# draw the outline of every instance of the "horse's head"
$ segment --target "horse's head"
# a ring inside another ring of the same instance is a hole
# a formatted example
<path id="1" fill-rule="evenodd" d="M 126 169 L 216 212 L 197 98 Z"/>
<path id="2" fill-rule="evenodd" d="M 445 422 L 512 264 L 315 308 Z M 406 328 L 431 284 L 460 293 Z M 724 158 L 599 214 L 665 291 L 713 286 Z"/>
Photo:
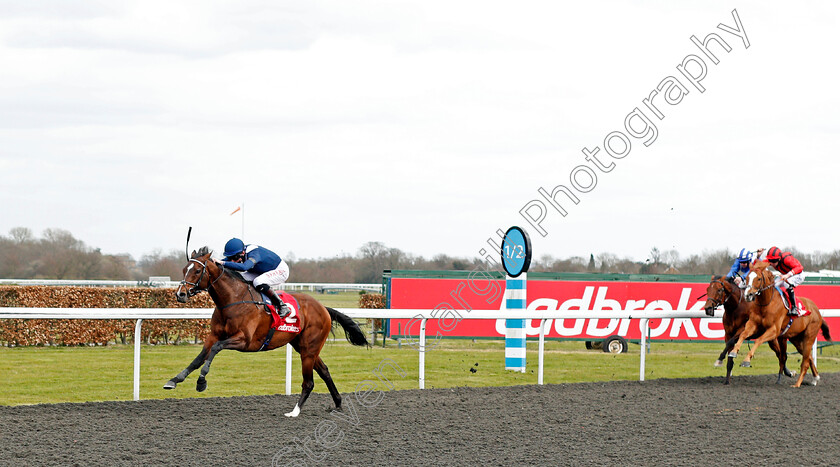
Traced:
<path id="1" fill-rule="evenodd" d="M 184 277 L 176 291 L 176 299 L 181 303 L 186 303 L 189 298 L 202 291 L 206 290 L 212 285 L 211 278 L 211 274 L 207 267 L 209 262 L 211 268 L 214 261 L 211 257 L 212 253 L 208 247 L 203 247 L 197 251 L 193 251 L 189 260 L 183 271 Z M 186 286 L 191 286 L 188 290 Z"/>
<path id="2" fill-rule="evenodd" d="M 711 281 L 706 290 L 706 295 L 707 299 L 703 307 L 708 316 L 714 316 L 714 310 L 725 303 L 728 297 L 732 292 L 731 284 L 725 282 L 725 279 L 720 276 L 712 276 Z"/>
<path id="3" fill-rule="evenodd" d="M 754 264 L 751 268 L 746 280 L 747 284 L 747 287 L 745 291 L 745 297 L 748 302 L 754 301 L 761 293 L 774 285 L 774 278 L 772 272 L 766 268 L 769 263 L 765 262 L 760 262 Z"/>

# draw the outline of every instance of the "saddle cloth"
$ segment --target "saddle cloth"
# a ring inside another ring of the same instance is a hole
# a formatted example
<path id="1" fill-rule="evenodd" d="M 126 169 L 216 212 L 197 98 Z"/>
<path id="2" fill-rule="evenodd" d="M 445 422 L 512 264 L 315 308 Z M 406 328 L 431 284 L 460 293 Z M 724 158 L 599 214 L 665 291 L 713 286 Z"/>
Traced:
<path id="1" fill-rule="evenodd" d="M 271 328 L 283 332 L 297 333 L 301 332 L 298 313 L 299 306 L 297 300 L 291 295 L 285 292 L 277 292 L 278 297 L 290 308 L 290 312 L 286 317 L 281 318 L 272 304 L 270 300 L 265 294 L 261 294 L 266 310 L 272 319 Z"/>
<path id="2" fill-rule="evenodd" d="M 798 298 L 796 298 L 796 304 L 799 311 L 799 315 L 797 316 L 803 317 L 809 315 L 812 311 L 805 308 L 803 302 Z M 785 304 L 786 309 L 790 310 L 790 306 L 788 297 L 786 292 L 778 287 L 775 287 L 780 294 L 783 300 L 784 306 Z"/>

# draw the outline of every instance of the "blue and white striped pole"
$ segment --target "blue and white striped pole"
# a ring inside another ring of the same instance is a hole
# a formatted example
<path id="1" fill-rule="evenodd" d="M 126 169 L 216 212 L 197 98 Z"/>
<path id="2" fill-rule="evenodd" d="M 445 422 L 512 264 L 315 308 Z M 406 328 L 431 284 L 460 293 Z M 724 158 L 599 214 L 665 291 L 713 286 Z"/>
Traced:
<path id="1" fill-rule="evenodd" d="M 526 370 L 526 344 L 525 319 L 506 319 L 505 360 L 505 369 L 523 372 L 523 374 Z M 505 305 L 505 310 L 523 310 L 527 308 L 527 292 L 526 288 L 527 280 L 527 274 L 523 272 L 518 277 L 514 278 L 508 275 L 506 278 Z"/>

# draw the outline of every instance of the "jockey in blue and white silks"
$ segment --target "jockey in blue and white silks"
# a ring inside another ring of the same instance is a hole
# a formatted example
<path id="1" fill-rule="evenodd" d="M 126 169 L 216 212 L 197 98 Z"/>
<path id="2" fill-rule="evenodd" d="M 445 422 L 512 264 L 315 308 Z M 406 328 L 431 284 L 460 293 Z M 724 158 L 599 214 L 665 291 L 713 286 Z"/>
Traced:
<path id="1" fill-rule="evenodd" d="M 729 272 L 726 276 L 727 280 L 734 281 L 741 289 L 745 289 L 747 285 L 745 279 L 749 271 L 753 258 L 753 252 L 746 249 L 747 248 L 742 248 L 738 256 L 735 260 Z"/>
<path id="2" fill-rule="evenodd" d="M 233 238 L 226 243 L 224 253 L 224 266 L 241 272 L 244 278 L 252 281 L 258 291 L 268 296 L 280 315 L 284 317 L 290 313 L 290 309 L 276 294 L 271 287 L 281 285 L 287 281 L 289 276 L 289 265 L 274 252 L 266 248 L 250 244 L 246 246 L 243 241 L 237 238 Z"/>

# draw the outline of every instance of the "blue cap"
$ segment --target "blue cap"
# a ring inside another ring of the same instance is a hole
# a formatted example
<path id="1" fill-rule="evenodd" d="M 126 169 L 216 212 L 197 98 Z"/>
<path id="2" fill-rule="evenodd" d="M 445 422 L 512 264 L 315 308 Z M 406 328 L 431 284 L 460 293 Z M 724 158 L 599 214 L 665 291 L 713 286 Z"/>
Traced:
<path id="1" fill-rule="evenodd" d="M 739 254 L 738 257 L 739 262 L 748 262 L 752 261 L 753 255 L 752 251 L 747 250 L 746 248 L 742 248 L 742 249 Z"/>
<path id="2" fill-rule="evenodd" d="M 232 238 L 225 244 L 224 255 L 225 259 L 228 259 L 244 251 L 245 250 L 245 246 L 244 242 L 240 239 L 236 238 Z"/>

